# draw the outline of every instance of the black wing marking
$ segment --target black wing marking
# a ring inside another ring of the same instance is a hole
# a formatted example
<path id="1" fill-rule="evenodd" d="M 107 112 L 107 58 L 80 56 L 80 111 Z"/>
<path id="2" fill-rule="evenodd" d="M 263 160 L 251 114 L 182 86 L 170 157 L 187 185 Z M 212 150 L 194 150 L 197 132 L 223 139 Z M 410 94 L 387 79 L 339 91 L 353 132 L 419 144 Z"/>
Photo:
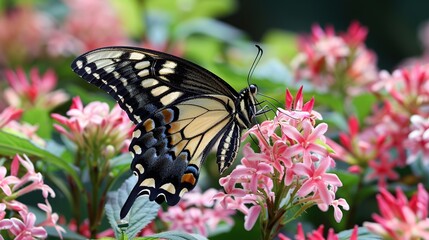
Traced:
<path id="1" fill-rule="evenodd" d="M 143 117 L 148 118 L 157 109 L 172 105 L 184 98 L 188 98 L 197 97 L 201 95 L 212 94 L 224 95 L 233 99 L 237 98 L 238 94 L 233 88 L 224 81 L 212 73 L 188 61 L 168 54 L 146 49 L 123 47 L 108 47 L 95 50 L 87 53 L 74 60 L 71 66 L 74 71 L 85 80 L 95 85 L 104 90 L 112 96 L 127 113 L 131 120 L 136 124 L 145 120 Z"/>

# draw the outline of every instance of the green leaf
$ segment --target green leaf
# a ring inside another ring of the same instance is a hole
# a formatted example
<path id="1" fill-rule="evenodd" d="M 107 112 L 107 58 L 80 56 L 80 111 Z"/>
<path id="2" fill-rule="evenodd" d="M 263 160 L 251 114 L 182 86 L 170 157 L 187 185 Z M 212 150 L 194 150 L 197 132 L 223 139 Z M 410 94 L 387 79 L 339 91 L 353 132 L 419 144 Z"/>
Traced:
<path id="1" fill-rule="evenodd" d="M 13 157 L 17 154 L 25 154 L 29 157 L 34 156 L 39 158 L 46 163 L 51 164 L 59 168 L 72 177 L 79 189 L 83 189 L 81 182 L 72 166 L 67 162 L 51 153 L 33 144 L 30 140 L 22 138 L 17 136 L 0 130 L 0 155 Z"/>
<path id="2" fill-rule="evenodd" d="M 201 235 L 197 234 L 190 234 L 185 232 L 175 231 L 166 231 L 168 232 L 164 232 L 153 235 L 146 237 L 140 239 L 144 239 L 146 240 L 155 239 L 160 239 L 179 240 L 207 240 L 207 238 Z"/>
<path id="3" fill-rule="evenodd" d="M 37 108 L 33 108 L 23 112 L 21 119 L 24 123 L 25 122 L 29 123 L 38 127 L 37 132 L 38 136 L 39 136 L 46 139 L 50 137 L 52 130 L 52 120 L 50 117 L 49 112 L 47 109 Z"/>
<path id="4" fill-rule="evenodd" d="M 353 105 L 355 109 L 355 113 L 360 121 L 361 123 L 369 115 L 371 114 L 374 105 L 377 99 L 376 98 L 373 94 L 364 94 L 354 97 L 352 100 Z"/>
<path id="5" fill-rule="evenodd" d="M 121 20 L 122 25 L 127 33 L 128 32 L 131 36 L 135 37 L 139 37 L 143 34 L 144 26 L 141 20 L 141 13 L 142 9 L 140 3 L 139 5 L 140 0 L 129 0 L 125 1 L 119 0 L 110 0 L 115 8 L 116 9 Z"/>
<path id="6" fill-rule="evenodd" d="M 120 218 L 120 211 L 122 207 L 129 195 L 131 191 L 136 183 L 136 177 L 132 176 L 125 181 L 117 191 L 109 192 L 107 196 L 107 201 L 105 209 L 108 220 L 115 232 L 115 236 L 119 237 L 122 233 L 122 227 L 119 227 L 118 224 L 125 224 L 125 221 L 128 221 L 128 226 L 125 231 L 125 233 L 129 239 L 133 239 L 137 233 L 153 220 L 157 215 L 158 211 L 160 207 L 156 202 L 150 201 L 147 196 L 142 196 L 137 198 L 129 212 L 125 220 Z"/>
<path id="7" fill-rule="evenodd" d="M 229 233 L 231 230 L 233 226 L 234 225 L 229 224 L 225 222 L 221 222 L 223 223 L 218 224 L 218 226 L 212 231 L 209 230 L 208 236 L 212 237 L 213 236 L 219 235 L 225 233 Z"/>
<path id="8" fill-rule="evenodd" d="M 62 233 L 63 240 L 64 239 L 83 240 L 87 239 L 87 238 L 69 229 L 67 226 L 59 224 L 62 227 L 66 230 L 66 233 Z M 46 220 L 46 213 L 38 208 L 36 207 L 27 205 L 30 212 L 32 212 L 36 217 L 36 225 L 40 224 L 41 223 Z M 59 235 L 55 228 L 53 227 L 48 227 L 44 226 L 43 228 L 45 228 L 47 232 L 49 237 L 55 237 L 55 239 L 59 239 Z M 55 212 L 55 209 L 53 209 L 53 212 Z"/>
<path id="9" fill-rule="evenodd" d="M 213 19 L 199 18 L 200 19 L 195 19 L 185 22 L 179 26 L 175 30 L 174 37 L 178 39 L 185 39 L 194 34 L 202 34 L 219 40 L 225 42 L 231 43 L 243 37 L 243 33 L 230 25 L 224 23 Z"/>
<path id="10" fill-rule="evenodd" d="M 280 30 L 270 30 L 263 38 L 262 42 L 267 46 L 269 51 L 274 54 L 279 58 L 284 59 L 292 59 L 298 53 L 297 48 L 297 35 L 294 33 L 284 31 Z"/>
<path id="11" fill-rule="evenodd" d="M 155 10 L 168 12 L 169 16 L 170 14 L 175 21 L 175 23 L 179 23 L 183 20 L 202 17 L 218 17 L 233 12 L 235 5 L 235 1 L 231 0 L 202 1 L 188 0 L 177 0 L 173 1 L 169 0 L 158 0 L 156 1 L 145 1 L 145 7 L 151 11 Z"/>
<path id="12" fill-rule="evenodd" d="M 130 167 L 129 167 L 132 161 L 132 157 L 131 157 L 130 153 L 124 153 L 117 156 L 110 161 L 110 167 L 112 176 L 117 177 L 128 171 L 129 171 Z"/>
<path id="13" fill-rule="evenodd" d="M 369 232 L 365 227 L 359 227 L 358 230 L 358 239 L 361 240 L 369 240 L 382 239 L 382 238 Z M 346 240 L 350 239 L 351 235 L 352 235 L 353 229 L 348 229 L 350 230 L 346 230 L 339 233 L 337 235 L 340 240 Z"/>

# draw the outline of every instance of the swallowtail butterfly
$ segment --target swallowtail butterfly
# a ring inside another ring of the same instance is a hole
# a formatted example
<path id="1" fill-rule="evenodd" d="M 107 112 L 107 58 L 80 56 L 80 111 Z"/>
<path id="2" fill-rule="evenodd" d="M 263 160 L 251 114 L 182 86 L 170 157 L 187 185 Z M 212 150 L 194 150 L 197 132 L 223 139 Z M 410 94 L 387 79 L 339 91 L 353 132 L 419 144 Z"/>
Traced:
<path id="1" fill-rule="evenodd" d="M 185 193 L 193 189 L 197 183 L 201 165 L 214 145 L 219 142 L 217 150 L 217 164 L 221 173 L 228 168 L 236 157 L 242 130 L 250 127 L 255 123 L 257 86 L 251 85 L 238 92 L 216 75 L 201 67 L 186 60 L 164 53 L 146 49 L 129 47 L 107 47 L 91 51 L 80 56 L 73 61 L 71 68 L 82 78 L 102 89 L 113 97 L 136 125 L 129 149 L 133 156 L 131 168 L 138 180 L 121 210 L 120 217 L 124 219 L 137 196 L 148 194 L 150 200 L 159 203 L 166 201 L 168 205 L 175 205 Z"/>

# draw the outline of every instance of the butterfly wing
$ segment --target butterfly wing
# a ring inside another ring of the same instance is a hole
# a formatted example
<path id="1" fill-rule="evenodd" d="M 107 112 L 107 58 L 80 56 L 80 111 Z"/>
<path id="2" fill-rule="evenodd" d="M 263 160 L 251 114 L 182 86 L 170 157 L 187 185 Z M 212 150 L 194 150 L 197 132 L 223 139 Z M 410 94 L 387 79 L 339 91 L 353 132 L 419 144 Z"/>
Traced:
<path id="1" fill-rule="evenodd" d="M 212 73 L 188 61 L 168 54 L 146 49 L 125 47 L 108 47 L 94 50 L 83 55 L 74 60 L 72 64 L 72 69 L 85 80 L 95 85 L 109 93 L 127 113 L 130 119 L 136 124 L 142 121 L 141 117 L 147 117 L 154 113 L 155 110 L 174 104 L 184 98 L 197 97 L 201 95 L 208 95 L 212 94 L 228 96 L 232 99 L 237 98 L 238 93 L 224 81 Z"/>
<path id="2" fill-rule="evenodd" d="M 229 139 L 231 136 L 235 138 L 241 129 L 234 121 L 235 101 L 239 94 L 225 82 L 214 74 L 185 60 L 167 54 L 144 49 L 120 47 L 96 49 L 79 57 L 72 63 L 73 70 L 84 79 L 109 93 L 127 113 L 130 118 L 136 125 L 130 146 L 130 150 L 134 155 L 131 168 L 138 177 L 138 181 L 121 211 L 121 218 L 125 217 L 136 198 L 143 194 L 149 195 L 149 199 L 159 202 L 165 201 L 170 205 L 175 205 L 184 193 L 193 189 L 197 182 L 201 165 L 212 146 L 228 131 L 228 140 L 224 135 L 222 142 L 228 141 L 228 147 L 223 142 L 223 147 L 226 151 L 224 158 L 234 155 L 238 146 L 238 139 Z"/>

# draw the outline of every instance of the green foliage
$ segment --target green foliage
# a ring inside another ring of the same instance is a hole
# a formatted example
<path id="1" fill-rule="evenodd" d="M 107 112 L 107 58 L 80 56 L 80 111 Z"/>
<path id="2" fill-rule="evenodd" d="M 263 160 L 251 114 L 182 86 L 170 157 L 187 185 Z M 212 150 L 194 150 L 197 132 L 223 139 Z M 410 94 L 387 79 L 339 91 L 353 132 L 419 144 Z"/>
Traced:
<path id="1" fill-rule="evenodd" d="M 362 227 L 359 227 L 358 230 L 358 238 L 356 239 L 363 240 L 371 240 L 382 239 L 382 238 L 369 232 L 366 228 Z M 346 240 L 350 239 L 351 235 L 352 235 L 353 229 L 349 229 L 341 232 L 337 234 L 339 240 Z"/>
<path id="2" fill-rule="evenodd" d="M 31 141 L 0 130 L 0 155 L 5 156 L 13 157 L 17 154 L 25 154 L 30 157 L 36 157 L 38 158 L 47 164 L 51 164 L 57 167 L 63 171 L 70 175 L 80 189 L 83 187 L 80 180 L 77 175 L 76 171 L 68 162 L 46 150 L 43 149 L 33 144 Z"/>
<path id="3" fill-rule="evenodd" d="M 38 127 L 37 134 L 39 136 L 43 138 L 48 139 L 51 135 L 53 129 L 52 124 L 52 120 L 49 115 L 50 113 L 47 109 L 39 108 L 33 108 L 23 112 L 21 119 L 24 123 L 25 122 L 29 123 Z M 45 124 L 40 124 L 43 123 Z"/>
<path id="4" fill-rule="evenodd" d="M 196 234 L 191 234 L 183 232 L 175 231 L 166 231 L 168 232 L 164 232 L 156 234 L 146 237 L 141 238 L 137 238 L 137 239 L 142 240 L 153 240 L 160 239 L 179 240 L 207 240 L 207 238 L 203 236 Z"/>
<path id="5" fill-rule="evenodd" d="M 106 208 L 105 206 L 106 215 L 108 219 L 110 224 L 114 230 L 117 237 L 122 236 L 120 235 L 125 234 L 129 239 L 133 239 L 139 232 L 157 216 L 158 211 L 160 207 L 157 203 L 150 201 L 147 196 L 138 197 L 134 203 L 130 211 L 125 219 L 120 219 L 120 212 L 122 207 L 134 186 L 136 181 L 136 177 L 132 176 L 126 180 L 118 190 L 108 193 L 107 198 Z M 123 221 L 126 221 L 127 228 L 123 231 L 121 227 L 117 225 L 123 225 Z"/>

